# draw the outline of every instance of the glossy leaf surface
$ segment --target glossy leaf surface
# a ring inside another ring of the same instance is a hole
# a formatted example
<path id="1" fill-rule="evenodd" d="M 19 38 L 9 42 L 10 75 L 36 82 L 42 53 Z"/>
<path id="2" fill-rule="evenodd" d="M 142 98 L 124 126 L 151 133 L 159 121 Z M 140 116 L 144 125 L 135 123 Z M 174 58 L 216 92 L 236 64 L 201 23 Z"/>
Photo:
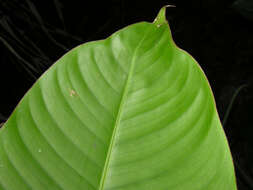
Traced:
<path id="1" fill-rule="evenodd" d="M 143 190 L 234 190 L 236 186 L 233 166 L 229 148 L 217 113 L 213 96 L 207 80 L 202 70 L 193 58 L 174 44 L 165 16 L 165 6 L 160 12 L 154 23 L 143 22 L 131 25 L 115 33 L 107 39 L 84 44 L 70 51 L 55 63 L 35 84 L 24 97 L 8 120 L 0 131 L 0 189 L 5 190 Z"/>

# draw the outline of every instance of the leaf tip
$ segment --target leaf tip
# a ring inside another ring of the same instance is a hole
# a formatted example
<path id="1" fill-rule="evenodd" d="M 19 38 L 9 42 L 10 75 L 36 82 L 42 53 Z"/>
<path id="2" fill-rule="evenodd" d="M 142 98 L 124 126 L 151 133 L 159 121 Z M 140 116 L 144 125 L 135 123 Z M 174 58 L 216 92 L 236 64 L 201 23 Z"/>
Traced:
<path id="1" fill-rule="evenodd" d="M 159 12 L 153 23 L 158 27 L 159 27 L 163 24 L 167 23 L 166 16 L 166 8 L 169 7 L 177 7 L 174 5 L 166 5 L 162 7 Z"/>

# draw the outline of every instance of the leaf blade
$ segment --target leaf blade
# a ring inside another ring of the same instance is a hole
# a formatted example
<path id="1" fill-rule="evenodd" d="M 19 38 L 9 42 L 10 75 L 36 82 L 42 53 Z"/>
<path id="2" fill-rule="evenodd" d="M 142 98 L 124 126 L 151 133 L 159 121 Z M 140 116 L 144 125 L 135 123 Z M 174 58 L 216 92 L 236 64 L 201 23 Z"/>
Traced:
<path id="1" fill-rule="evenodd" d="M 106 189 L 110 190 L 155 189 L 236 189 L 232 160 L 224 132 L 217 113 L 212 93 L 205 75 L 196 62 L 191 56 L 177 47 L 172 39 L 170 30 L 164 16 L 159 19 L 159 24 L 143 22 L 129 26 L 117 32 L 105 40 L 87 43 L 72 50 L 56 62 L 39 80 L 25 96 L 10 118 L 0 131 L 0 146 L 5 146 L 12 151 L 9 160 L 13 160 L 14 168 L 8 170 L 10 179 L 16 175 L 20 180 L 10 185 L 6 182 L 4 177 L 0 175 L 0 184 L 7 189 L 19 189 L 21 181 L 32 189 Z M 7 160 L 0 159 L 0 173 L 6 170 Z M 6 156 L 5 152 L 0 149 L 1 156 Z M 39 179 L 31 173 L 38 173 Z M 15 158 L 17 153 L 24 156 Z"/>

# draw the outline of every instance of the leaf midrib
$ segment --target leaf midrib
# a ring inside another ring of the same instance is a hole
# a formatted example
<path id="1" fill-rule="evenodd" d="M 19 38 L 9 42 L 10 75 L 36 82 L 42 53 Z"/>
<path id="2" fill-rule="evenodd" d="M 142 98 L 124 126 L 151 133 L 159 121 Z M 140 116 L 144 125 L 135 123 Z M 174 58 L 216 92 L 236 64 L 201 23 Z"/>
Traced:
<path id="1" fill-rule="evenodd" d="M 109 148 L 107 154 L 105 163 L 102 174 L 99 187 L 99 190 L 104 190 L 104 186 L 106 179 L 107 173 L 109 166 L 112 151 L 115 141 L 115 135 L 116 137 L 118 127 L 120 124 L 122 113 L 123 107 L 124 109 L 125 100 L 127 96 L 128 92 L 128 87 L 132 77 L 134 68 L 135 67 L 136 57 L 138 50 L 146 37 L 149 31 L 150 30 L 147 30 L 140 41 L 133 53 L 133 56 L 130 65 L 129 73 L 126 81 L 125 85 L 120 102 L 119 107 L 119 109 L 116 118 L 115 123 L 110 142 Z"/>

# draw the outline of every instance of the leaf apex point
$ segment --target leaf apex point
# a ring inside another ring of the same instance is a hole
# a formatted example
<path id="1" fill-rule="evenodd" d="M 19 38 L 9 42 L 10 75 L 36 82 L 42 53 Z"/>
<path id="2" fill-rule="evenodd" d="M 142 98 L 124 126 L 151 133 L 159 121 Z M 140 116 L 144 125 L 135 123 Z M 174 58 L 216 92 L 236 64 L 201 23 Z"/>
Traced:
<path id="1" fill-rule="evenodd" d="M 153 23 L 159 27 L 160 26 L 163 24 L 167 23 L 166 14 L 166 8 L 169 7 L 177 7 L 174 5 L 166 5 L 164 6 L 163 6 L 160 10 Z"/>

